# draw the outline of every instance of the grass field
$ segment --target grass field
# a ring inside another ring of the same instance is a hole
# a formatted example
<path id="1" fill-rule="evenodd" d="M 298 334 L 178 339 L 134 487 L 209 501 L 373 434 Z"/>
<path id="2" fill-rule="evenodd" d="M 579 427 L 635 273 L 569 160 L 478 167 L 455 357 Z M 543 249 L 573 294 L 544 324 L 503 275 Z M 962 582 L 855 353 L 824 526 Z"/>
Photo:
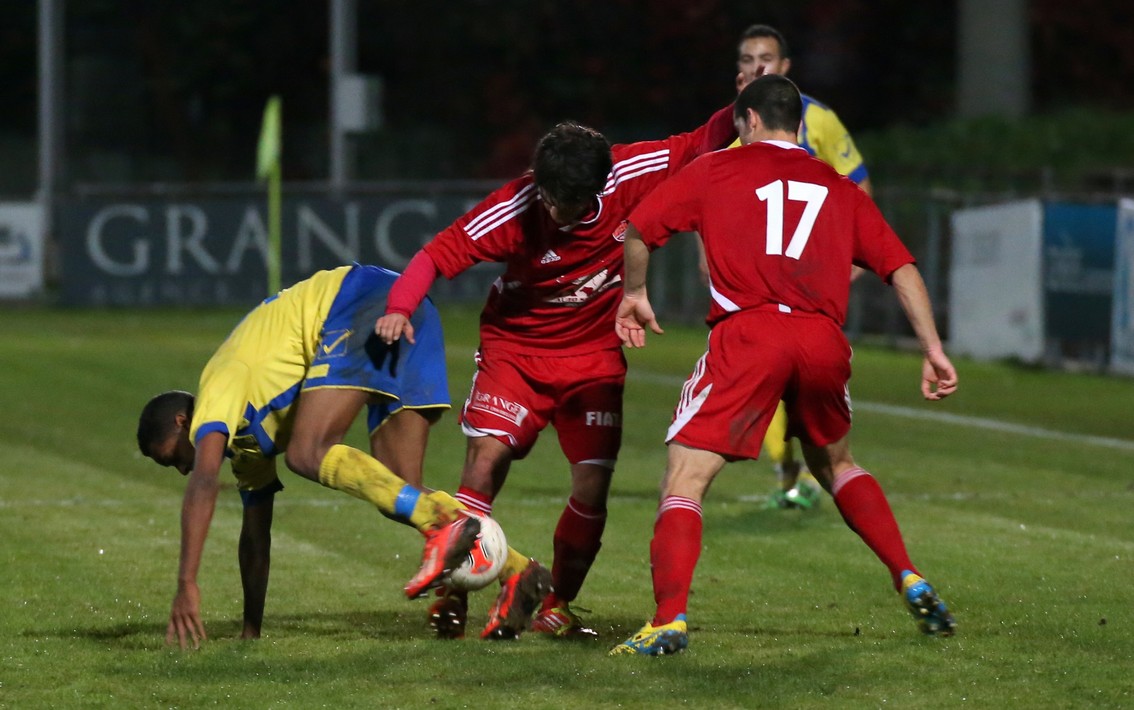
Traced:
<path id="1" fill-rule="evenodd" d="M 653 610 L 647 555 L 665 449 L 660 442 L 682 379 L 704 346 L 702 330 L 674 328 L 631 357 L 623 450 L 613 490 L 604 547 L 578 602 L 604 639 L 598 644 L 560 643 L 528 636 L 516 643 L 431 640 L 424 622 L 425 602 L 406 602 L 400 588 L 417 568 L 421 539 L 354 499 L 283 473 L 286 491 L 277 498 L 273 571 L 263 640 L 239 642 L 240 591 L 236 563 L 239 499 L 223 490 L 200 575 L 209 640 L 198 652 L 184 653 L 162 645 L 178 555 L 181 478 L 139 457 L 134 440 L 137 410 L 151 394 L 170 388 L 194 389 L 200 367 L 241 314 L 234 312 L 6 310 L 0 318 L 0 707 L 592 707 L 1134 707 L 1134 436 L 1130 428 L 1134 381 L 960 362 L 961 392 L 943 404 L 922 403 L 917 392 L 917 357 L 862 347 L 855 354 L 855 455 L 885 486 L 914 559 L 957 613 L 959 633 L 951 639 L 922 638 L 892 591 L 884 568 L 844 525 L 829 499 L 811 514 L 762 510 L 774 478 L 764 461 L 727 467 L 706 501 L 704 548 L 690 601 L 691 647 L 681 656 L 660 659 L 609 658 L 605 650 L 637 629 Z M 549 562 L 552 532 L 567 492 L 567 473 L 553 436 L 546 436 L 527 460 L 516 465 L 495 510 L 514 546 Z M 445 309 L 453 400 L 463 400 L 475 345 L 475 311 Z M 465 445 L 450 414 L 434 430 L 427 470 L 431 485 L 454 489 Z M 488 592 L 474 596 L 469 623 L 477 630 L 492 599 Z"/>

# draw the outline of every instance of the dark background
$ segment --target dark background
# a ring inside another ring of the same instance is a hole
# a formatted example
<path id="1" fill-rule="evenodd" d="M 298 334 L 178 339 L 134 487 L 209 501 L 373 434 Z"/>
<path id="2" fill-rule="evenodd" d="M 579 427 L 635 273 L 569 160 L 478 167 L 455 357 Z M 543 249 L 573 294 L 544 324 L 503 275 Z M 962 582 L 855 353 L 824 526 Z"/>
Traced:
<path id="1" fill-rule="evenodd" d="M 357 70 L 384 79 L 383 129 L 356 139 L 358 179 L 508 178 L 525 167 L 536 137 L 558 120 L 569 118 L 595 125 L 616 141 L 658 137 L 694 127 L 732 96 L 737 36 L 751 22 L 772 23 L 786 34 L 794 49 L 792 76 L 804 90 L 834 107 L 855 136 L 899 125 L 922 126 L 949 118 L 953 114 L 957 35 L 956 2 L 913 3 L 896 0 L 814 0 L 796 3 L 722 0 L 606 0 L 601 2 L 532 0 L 425 2 L 359 2 Z M 281 94 L 284 107 L 284 179 L 327 179 L 328 3 L 308 0 L 197 0 L 173 3 L 144 0 L 72 0 L 65 4 L 65 188 L 78 184 L 251 179 L 261 112 L 269 95 Z M 1032 105 L 1037 114 L 1075 106 L 1125 110 L 1134 108 L 1134 2 L 1033 0 L 1029 5 Z M 30 0 L 0 0 L 0 195 L 31 195 L 36 182 L 36 4 Z"/>

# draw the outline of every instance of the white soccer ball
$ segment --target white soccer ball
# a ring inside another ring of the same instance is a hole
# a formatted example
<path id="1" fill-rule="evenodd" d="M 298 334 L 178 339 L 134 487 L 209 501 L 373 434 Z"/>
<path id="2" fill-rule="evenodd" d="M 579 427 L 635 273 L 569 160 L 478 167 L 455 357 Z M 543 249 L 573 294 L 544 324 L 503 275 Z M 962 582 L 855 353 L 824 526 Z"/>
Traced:
<path id="1" fill-rule="evenodd" d="M 480 522 L 480 531 L 471 550 L 463 563 L 449 574 L 446 584 L 454 588 L 469 591 L 481 589 L 497 579 L 508 555 L 508 545 L 504 532 L 499 524 L 491 517 L 469 514 Z"/>

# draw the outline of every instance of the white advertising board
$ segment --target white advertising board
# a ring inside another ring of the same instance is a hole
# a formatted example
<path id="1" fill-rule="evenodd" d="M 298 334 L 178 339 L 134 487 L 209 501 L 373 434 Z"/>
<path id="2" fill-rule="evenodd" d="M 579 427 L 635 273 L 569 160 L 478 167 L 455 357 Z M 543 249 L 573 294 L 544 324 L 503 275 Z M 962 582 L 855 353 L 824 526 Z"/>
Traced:
<path id="1" fill-rule="evenodd" d="M 42 290 L 44 278 L 43 222 L 41 205 L 34 203 L 0 202 L 0 298 L 11 299 L 25 298 Z"/>
<path id="2" fill-rule="evenodd" d="M 959 210 L 952 215 L 952 258 L 949 312 L 951 352 L 983 359 L 1014 357 L 1027 362 L 1038 362 L 1044 355 L 1044 308 L 1042 266 L 1042 232 L 1043 206 L 1039 200 L 1027 200 L 997 205 Z"/>

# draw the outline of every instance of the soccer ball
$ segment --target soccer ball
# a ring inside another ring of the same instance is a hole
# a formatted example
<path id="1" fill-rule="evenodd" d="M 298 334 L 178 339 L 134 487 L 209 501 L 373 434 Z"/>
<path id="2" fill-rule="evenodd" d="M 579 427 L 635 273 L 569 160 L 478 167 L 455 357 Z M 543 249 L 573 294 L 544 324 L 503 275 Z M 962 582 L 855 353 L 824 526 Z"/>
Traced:
<path id="1" fill-rule="evenodd" d="M 448 575 L 446 584 L 456 589 L 473 591 L 483 588 L 497 578 L 508 555 L 508 544 L 501 526 L 491 517 L 469 514 L 480 522 L 480 531 L 465 561 Z"/>

